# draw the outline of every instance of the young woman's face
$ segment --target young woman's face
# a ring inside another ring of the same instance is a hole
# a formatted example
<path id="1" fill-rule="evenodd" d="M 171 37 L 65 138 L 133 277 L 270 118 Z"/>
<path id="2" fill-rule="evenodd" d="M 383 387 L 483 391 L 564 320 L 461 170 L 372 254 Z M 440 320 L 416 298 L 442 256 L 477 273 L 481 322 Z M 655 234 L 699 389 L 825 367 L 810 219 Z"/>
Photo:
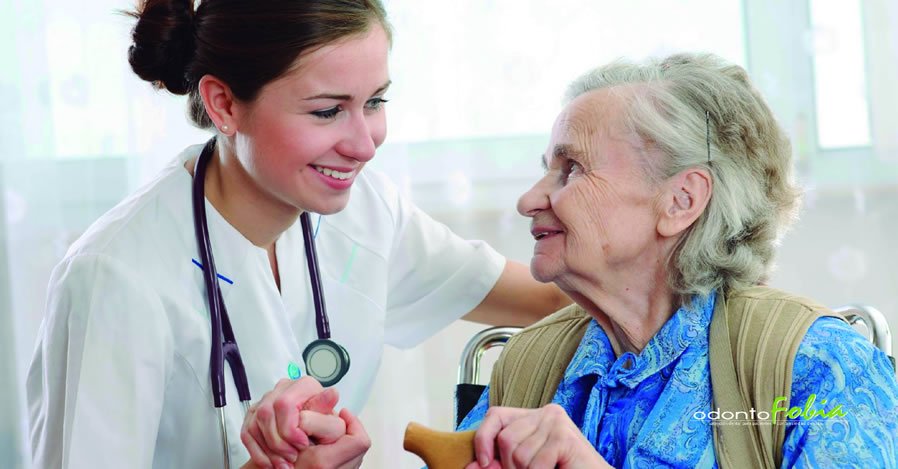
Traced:
<path id="1" fill-rule="evenodd" d="M 351 37 L 302 55 L 296 70 L 266 85 L 254 101 L 242 104 L 235 141 L 237 155 L 243 167 L 267 198 L 297 209 L 329 214 L 342 210 L 348 202 L 351 186 L 366 162 L 372 159 L 376 149 L 385 139 L 386 127 L 383 96 L 390 82 L 387 61 L 389 40 L 383 28 L 377 25 L 364 35 Z"/>

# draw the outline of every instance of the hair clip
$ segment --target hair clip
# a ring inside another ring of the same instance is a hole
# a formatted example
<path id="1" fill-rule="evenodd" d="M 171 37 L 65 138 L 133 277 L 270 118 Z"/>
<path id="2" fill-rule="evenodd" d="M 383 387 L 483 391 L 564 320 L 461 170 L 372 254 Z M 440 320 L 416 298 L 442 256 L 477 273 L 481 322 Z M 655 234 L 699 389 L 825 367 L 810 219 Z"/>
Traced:
<path id="1" fill-rule="evenodd" d="M 706 109 L 706 133 L 707 153 L 708 157 L 707 160 L 710 165 L 711 162 L 711 155 L 710 132 L 710 113 Z"/>

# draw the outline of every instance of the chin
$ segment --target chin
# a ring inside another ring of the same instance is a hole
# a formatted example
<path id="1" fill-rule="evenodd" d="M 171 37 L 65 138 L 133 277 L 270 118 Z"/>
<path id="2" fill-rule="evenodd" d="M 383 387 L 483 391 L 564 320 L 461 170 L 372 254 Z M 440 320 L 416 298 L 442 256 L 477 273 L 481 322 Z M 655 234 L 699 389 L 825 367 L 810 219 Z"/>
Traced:
<path id="1" fill-rule="evenodd" d="M 349 193 L 344 197 L 333 197 L 323 201 L 319 201 L 318 203 L 310 204 L 309 211 L 323 215 L 333 215 L 345 209 L 349 201 Z"/>
<path id="2" fill-rule="evenodd" d="M 542 283 L 549 283 L 553 281 L 556 276 L 554 270 L 544 262 L 540 262 L 535 258 L 531 260 L 530 267 L 531 275 L 538 281 Z"/>
<path id="3" fill-rule="evenodd" d="M 319 209 L 311 210 L 315 213 L 322 215 L 332 215 L 340 212 L 345 208 L 345 204 L 339 207 L 323 207 Z"/>

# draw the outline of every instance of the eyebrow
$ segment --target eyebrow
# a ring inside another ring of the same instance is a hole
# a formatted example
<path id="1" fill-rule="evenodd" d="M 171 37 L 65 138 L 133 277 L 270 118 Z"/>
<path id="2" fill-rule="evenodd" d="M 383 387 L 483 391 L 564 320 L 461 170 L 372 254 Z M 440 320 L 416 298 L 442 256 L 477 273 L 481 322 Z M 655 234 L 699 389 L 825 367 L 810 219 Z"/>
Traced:
<path id="1" fill-rule="evenodd" d="M 354 99 L 353 95 L 345 94 L 337 94 L 324 93 L 316 95 L 310 97 L 304 98 L 304 101 L 323 99 L 327 99 L 343 101 L 350 101 Z M 384 92 L 388 89 L 392 82 L 390 80 L 376 90 L 371 96 L 375 96 Z"/>
<path id="2" fill-rule="evenodd" d="M 569 144 L 558 144 L 553 147 L 552 154 L 552 159 L 557 158 L 566 160 L 571 159 L 581 161 L 584 153 L 573 146 Z M 548 172 L 548 166 L 545 155 L 541 155 L 541 164 L 544 170 Z"/>

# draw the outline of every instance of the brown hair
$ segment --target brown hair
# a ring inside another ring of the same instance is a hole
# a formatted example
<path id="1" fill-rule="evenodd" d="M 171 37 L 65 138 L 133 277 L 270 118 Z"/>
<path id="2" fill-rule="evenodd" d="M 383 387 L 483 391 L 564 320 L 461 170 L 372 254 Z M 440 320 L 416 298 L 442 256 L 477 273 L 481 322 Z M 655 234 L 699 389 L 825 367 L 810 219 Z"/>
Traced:
<path id="1" fill-rule="evenodd" d="M 132 69 L 140 78 L 177 95 L 189 94 L 189 115 L 195 125 L 206 130 L 213 127 L 198 91 L 198 82 L 204 75 L 211 74 L 227 83 L 238 100 L 249 102 L 256 98 L 261 88 L 289 72 L 293 63 L 300 55 L 344 38 L 366 33 L 375 21 L 390 35 L 390 29 L 381 0 L 203 0 L 195 10 L 193 0 L 143 0 L 136 11 L 126 13 L 138 20 L 132 31 L 133 44 L 129 48 L 128 59 Z"/>

